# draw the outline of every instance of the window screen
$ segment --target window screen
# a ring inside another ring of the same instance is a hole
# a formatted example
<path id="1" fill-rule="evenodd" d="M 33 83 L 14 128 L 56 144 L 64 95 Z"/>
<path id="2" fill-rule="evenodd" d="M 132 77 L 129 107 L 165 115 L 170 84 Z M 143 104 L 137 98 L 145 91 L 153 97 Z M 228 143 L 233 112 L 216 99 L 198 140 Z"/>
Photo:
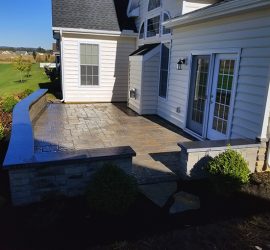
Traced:
<path id="1" fill-rule="evenodd" d="M 81 80 L 81 85 L 85 86 L 90 85 L 98 85 L 99 83 L 99 49 L 98 45 L 88 44 L 81 44 L 80 47 L 80 60 Z"/>
<path id="2" fill-rule="evenodd" d="M 147 37 L 150 37 L 155 36 L 159 34 L 160 24 L 160 16 L 158 16 L 148 19 L 147 26 Z"/>

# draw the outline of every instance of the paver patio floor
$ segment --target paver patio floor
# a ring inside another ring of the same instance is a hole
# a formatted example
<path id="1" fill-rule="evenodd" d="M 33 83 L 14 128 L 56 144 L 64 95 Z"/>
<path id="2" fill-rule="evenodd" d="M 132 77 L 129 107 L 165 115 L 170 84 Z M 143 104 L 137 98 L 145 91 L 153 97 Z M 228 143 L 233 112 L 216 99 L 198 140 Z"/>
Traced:
<path id="1" fill-rule="evenodd" d="M 98 148 L 124 146 L 131 146 L 138 155 L 133 159 L 133 172 L 140 183 L 148 183 L 160 181 L 166 181 L 176 178 L 180 165 L 180 149 L 177 145 L 178 142 L 188 141 L 193 140 L 181 130 L 169 124 L 157 116 L 139 116 L 134 112 L 126 107 L 126 104 L 104 104 L 49 104 L 47 109 L 41 115 L 34 124 L 35 150 L 39 152 L 46 152 Z"/>

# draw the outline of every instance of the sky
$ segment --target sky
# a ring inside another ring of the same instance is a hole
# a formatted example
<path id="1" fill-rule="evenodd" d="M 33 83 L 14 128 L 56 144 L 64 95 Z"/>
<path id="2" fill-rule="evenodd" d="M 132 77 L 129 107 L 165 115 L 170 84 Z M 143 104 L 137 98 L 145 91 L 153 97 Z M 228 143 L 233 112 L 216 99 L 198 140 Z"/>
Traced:
<path id="1" fill-rule="evenodd" d="M 40 46 L 46 49 L 51 49 L 53 40 L 52 34 L 51 7 L 51 0 L 1 0 L 0 15 L 0 46 L 29 47 L 35 47 L 35 48 Z"/>

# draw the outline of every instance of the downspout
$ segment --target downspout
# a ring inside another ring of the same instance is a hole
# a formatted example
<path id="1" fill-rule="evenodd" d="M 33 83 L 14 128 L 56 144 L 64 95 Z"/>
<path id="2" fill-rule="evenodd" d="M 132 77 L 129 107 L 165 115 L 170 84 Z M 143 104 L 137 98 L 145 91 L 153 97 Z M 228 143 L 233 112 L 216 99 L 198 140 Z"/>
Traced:
<path id="1" fill-rule="evenodd" d="M 64 63 L 63 48 L 63 44 L 62 35 L 63 33 L 61 28 L 60 31 L 60 53 L 61 69 L 61 79 L 62 91 L 63 99 L 61 101 L 62 103 L 65 102 L 65 96 L 64 81 Z"/>
<path id="2" fill-rule="evenodd" d="M 267 149 L 267 155 L 266 159 L 265 170 L 270 170 L 270 118 L 269 116 L 268 122 L 267 137 L 268 142 L 266 143 L 268 144 Z"/>

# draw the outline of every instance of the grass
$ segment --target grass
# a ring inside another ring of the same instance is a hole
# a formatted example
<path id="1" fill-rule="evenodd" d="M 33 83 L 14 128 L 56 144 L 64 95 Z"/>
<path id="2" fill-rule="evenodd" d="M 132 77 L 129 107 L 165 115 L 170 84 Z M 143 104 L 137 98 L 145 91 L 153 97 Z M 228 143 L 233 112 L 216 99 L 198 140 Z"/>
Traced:
<path id="1" fill-rule="evenodd" d="M 20 73 L 14 69 L 12 64 L 0 64 L 0 97 L 6 97 L 10 95 L 15 95 L 25 90 L 25 89 L 29 89 L 36 90 L 40 88 L 39 84 L 42 83 L 50 82 L 43 69 L 39 68 L 39 64 L 33 64 L 32 66 L 32 70 L 31 75 L 28 79 L 25 75 L 23 84 L 20 81 Z"/>

